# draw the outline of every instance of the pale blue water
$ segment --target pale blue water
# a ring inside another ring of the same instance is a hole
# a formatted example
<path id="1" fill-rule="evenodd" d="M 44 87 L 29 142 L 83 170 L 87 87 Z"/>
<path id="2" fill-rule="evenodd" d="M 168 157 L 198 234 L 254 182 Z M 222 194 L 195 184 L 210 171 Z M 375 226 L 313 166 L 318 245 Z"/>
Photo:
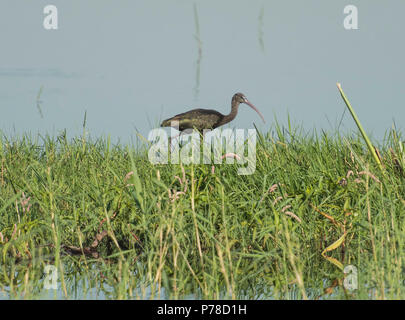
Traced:
<path id="1" fill-rule="evenodd" d="M 66 128 L 69 136 L 81 134 L 84 114 L 87 110 L 87 128 L 92 136 L 110 135 L 114 141 L 128 142 L 138 129 L 144 136 L 163 119 L 196 107 L 214 108 L 223 113 L 230 111 L 230 99 L 235 92 L 241 91 L 257 106 L 268 122 L 262 126 L 259 116 L 249 108 L 241 107 L 240 113 L 230 126 L 238 128 L 252 128 L 255 122 L 263 131 L 270 127 L 276 114 L 281 124 L 286 125 L 287 111 L 295 123 L 302 124 L 306 130 L 319 129 L 331 130 L 337 128 L 345 107 L 337 91 L 336 82 L 340 81 L 367 132 L 380 140 L 395 118 L 398 128 L 403 129 L 402 120 L 405 116 L 404 99 L 404 67 L 405 45 L 403 40 L 405 1 L 354 0 L 349 2 L 359 8 L 359 30 L 345 30 L 343 26 L 345 3 L 337 1 L 194 1 L 198 16 L 201 53 L 195 36 L 197 32 L 193 2 L 184 0 L 169 1 L 91 0 L 51 1 L 58 9 L 59 30 L 45 30 L 42 25 L 44 17 L 43 10 L 48 1 L 4 0 L 0 2 L 0 36 L 1 40 L 0 69 L 0 130 L 9 135 L 26 132 L 56 134 Z M 339 128 L 343 132 L 356 128 L 347 111 Z M 42 119 L 36 105 L 37 94 L 43 85 L 41 99 Z"/>

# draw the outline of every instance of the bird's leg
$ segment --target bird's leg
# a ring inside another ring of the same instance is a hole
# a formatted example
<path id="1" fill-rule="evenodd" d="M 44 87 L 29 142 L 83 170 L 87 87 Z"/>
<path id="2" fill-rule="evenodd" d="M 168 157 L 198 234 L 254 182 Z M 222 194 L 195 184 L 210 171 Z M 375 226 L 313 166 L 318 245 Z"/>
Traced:
<path id="1" fill-rule="evenodd" d="M 171 152 L 173 151 L 172 144 L 172 139 L 175 139 L 181 135 L 181 131 L 179 129 L 179 121 L 175 120 L 170 122 L 171 131 L 170 132 L 169 143 L 171 148 Z M 172 134 L 173 136 L 175 132 L 174 129 L 177 129 L 175 130 L 180 131 L 180 133 L 172 137 Z"/>
<path id="2" fill-rule="evenodd" d="M 201 149 L 203 162 L 205 164 L 212 162 L 211 160 L 212 148 L 211 141 L 212 137 L 208 137 L 206 141 L 206 135 L 211 132 L 212 132 L 212 129 L 203 129 L 202 133 L 200 130 L 200 137 L 202 137 Z"/>
<path id="3" fill-rule="evenodd" d="M 178 134 L 173 137 L 169 137 L 169 143 L 171 147 L 172 145 L 172 139 L 177 139 L 184 134 L 189 134 L 193 132 L 190 132 L 190 129 L 185 129 L 187 130 L 182 131 Z M 170 150 L 173 151 L 173 149 Z M 179 142 L 181 142 L 180 140 Z"/>
<path id="4" fill-rule="evenodd" d="M 169 150 L 172 152 L 174 148 L 174 146 L 172 146 L 172 142 L 173 138 L 174 140 L 178 138 L 181 134 L 181 131 L 180 133 L 173 137 L 169 137 L 169 144 L 171 149 Z"/>
<path id="5" fill-rule="evenodd" d="M 210 129 L 204 129 L 202 132 L 202 138 L 205 139 L 205 135 L 208 133 L 212 132 L 212 130 Z M 201 136 L 201 132 L 200 130 L 200 134 Z"/>

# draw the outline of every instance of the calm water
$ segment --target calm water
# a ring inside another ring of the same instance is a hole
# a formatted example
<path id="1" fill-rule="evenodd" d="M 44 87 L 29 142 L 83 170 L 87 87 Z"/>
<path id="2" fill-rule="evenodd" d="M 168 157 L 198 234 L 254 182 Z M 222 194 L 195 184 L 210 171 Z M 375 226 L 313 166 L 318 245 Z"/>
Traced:
<path id="1" fill-rule="evenodd" d="M 23 132 L 56 134 L 66 128 L 69 136 L 81 134 L 84 115 L 87 110 L 87 129 L 92 136 L 110 135 L 114 141 L 128 142 L 138 129 L 144 136 L 163 119 L 195 107 L 214 108 L 223 113 L 229 112 L 231 95 L 240 90 L 258 107 L 268 121 L 263 126 L 258 116 L 249 108 L 243 107 L 231 126 L 239 128 L 253 128 L 253 122 L 265 130 L 272 124 L 275 115 L 284 126 L 288 112 L 294 122 L 309 130 L 314 128 L 332 130 L 338 127 L 343 132 L 356 128 L 348 112 L 339 123 L 345 108 L 336 88 L 336 81 L 340 82 L 356 110 L 366 130 L 379 140 L 396 119 L 397 128 L 403 129 L 401 121 L 405 115 L 403 88 L 405 84 L 403 59 L 405 52 L 403 39 L 405 2 L 400 0 L 378 1 L 351 1 L 358 9 L 358 30 L 347 30 L 343 27 L 344 3 L 318 0 L 298 1 L 170 1 L 90 0 L 52 1 L 58 10 L 58 30 L 45 30 L 43 26 L 43 8 L 49 1 L 5 0 L 0 3 L 0 35 L 2 42 L 0 65 L 0 130 L 10 135 Z"/>

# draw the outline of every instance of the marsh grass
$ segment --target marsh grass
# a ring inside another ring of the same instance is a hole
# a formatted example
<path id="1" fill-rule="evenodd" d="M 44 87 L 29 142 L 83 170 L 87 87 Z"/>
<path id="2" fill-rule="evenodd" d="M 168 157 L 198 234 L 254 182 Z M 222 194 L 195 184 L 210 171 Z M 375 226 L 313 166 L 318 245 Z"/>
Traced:
<path id="1" fill-rule="evenodd" d="M 109 139 L 92 139 L 84 136 L 68 140 L 65 132 L 56 137 L 44 136 L 0 137 L 0 295 L 4 298 L 40 298 L 44 296 L 57 298 L 150 299 L 169 298 L 258 299 L 404 299 L 405 244 L 404 175 L 405 156 L 401 135 L 393 129 L 379 148 L 385 171 L 384 175 L 359 136 L 306 133 L 290 124 L 286 129 L 277 125 L 264 134 L 258 133 L 256 170 L 253 175 L 237 176 L 238 164 L 206 165 L 153 165 L 148 161 L 147 146 L 112 145 Z M 58 291 L 44 290 L 44 267 L 48 264 L 56 265 L 58 272 Z M 352 265 L 358 269 L 358 290 L 345 290 L 342 267 Z M 88 249 L 91 254 L 73 254 L 67 248 L 78 248 L 80 253 Z M 92 247 L 103 230 L 106 234 Z"/>

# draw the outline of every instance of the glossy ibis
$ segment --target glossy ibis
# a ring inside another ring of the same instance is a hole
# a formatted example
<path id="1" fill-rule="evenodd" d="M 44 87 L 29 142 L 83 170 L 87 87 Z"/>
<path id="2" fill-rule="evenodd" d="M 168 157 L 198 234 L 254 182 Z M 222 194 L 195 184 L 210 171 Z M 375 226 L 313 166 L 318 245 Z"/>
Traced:
<path id="1" fill-rule="evenodd" d="M 177 115 L 171 118 L 165 120 L 161 123 L 161 127 L 173 127 L 177 128 L 181 131 L 188 129 L 196 129 L 202 133 L 204 129 L 214 129 L 223 125 L 233 120 L 236 116 L 238 112 L 238 108 L 241 103 L 245 103 L 257 112 L 264 122 L 265 121 L 262 115 L 256 107 L 248 101 L 244 94 L 240 93 L 236 93 L 232 98 L 231 107 L 231 111 L 228 115 L 224 115 L 219 112 L 215 110 L 203 109 L 196 109 L 183 113 Z"/>

